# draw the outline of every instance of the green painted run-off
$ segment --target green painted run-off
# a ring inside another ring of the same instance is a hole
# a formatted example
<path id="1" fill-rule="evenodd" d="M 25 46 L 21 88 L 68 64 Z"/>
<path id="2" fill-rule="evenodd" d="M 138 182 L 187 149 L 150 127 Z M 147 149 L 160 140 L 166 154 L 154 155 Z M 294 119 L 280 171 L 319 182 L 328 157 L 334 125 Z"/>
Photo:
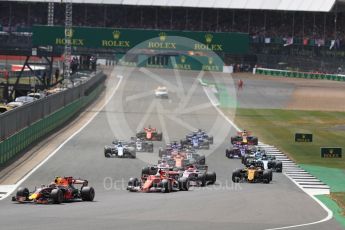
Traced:
<path id="1" fill-rule="evenodd" d="M 315 197 L 318 199 L 328 207 L 333 213 L 334 218 L 335 218 L 340 225 L 344 228 L 345 228 L 345 218 L 341 213 L 341 209 L 337 204 L 336 202 L 332 200 L 329 196 L 325 195 L 319 195 Z"/>

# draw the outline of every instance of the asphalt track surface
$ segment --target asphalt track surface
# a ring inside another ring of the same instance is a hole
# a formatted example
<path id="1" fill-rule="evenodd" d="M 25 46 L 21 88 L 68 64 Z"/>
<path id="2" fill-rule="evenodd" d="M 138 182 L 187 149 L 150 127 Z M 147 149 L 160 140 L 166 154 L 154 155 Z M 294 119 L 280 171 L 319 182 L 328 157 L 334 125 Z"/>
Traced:
<path id="1" fill-rule="evenodd" d="M 84 202 L 66 203 L 59 205 L 40 205 L 11 203 L 10 197 L 0 202 L 0 217 L 1 229 L 119 229 L 215 229 L 268 229 L 294 225 L 322 220 L 327 214 L 319 205 L 282 174 L 274 174 L 272 184 L 242 184 L 236 185 L 231 182 L 231 173 L 236 168 L 241 167 L 239 160 L 227 160 L 224 155 L 230 137 L 235 131 L 214 109 L 200 84 L 196 84 L 197 73 L 181 72 L 181 78 L 176 79 L 172 71 L 156 71 L 150 76 L 146 76 L 147 70 L 120 73 L 124 76 L 118 90 L 109 103 L 88 126 L 70 140 L 51 158 L 28 178 L 22 185 L 31 189 L 42 184 L 47 184 L 56 176 L 73 176 L 87 179 L 96 191 L 95 202 Z M 208 153 L 206 161 L 210 169 L 217 172 L 217 184 L 203 188 L 192 188 L 187 192 L 180 192 L 164 194 L 131 193 L 125 190 L 128 179 L 134 176 L 138 177 L 142 167 L 157 160 L 157 149 L 165 143 L 155 143 L 155 153 L 137 153 L 138 159 L 106 159 L 103 154 L 104 145 L 109 144 L 114 136 L 128 139 L 143 124 L 150 124 L 164 131 L 163 135 L 171 140 L 179 139 L 191 128 L 203 127 L 215 136 L 215 144 Z M 162 100 L 153 98 L 153 90 L 156 86 L 170 82 L 170 88 L 176 85 L 175 92 L 170 92 L 170 99 Z M 335 221 L 331 220 L 320 224 L 297 228 L 298 229 L 342 229 Z M 114 79 L 109 83 L 115 85 L 119 79 Z M 182 82 L 183 88 L 178 87 Z M 228 133 L 224 138 L 223 133 Z"/>

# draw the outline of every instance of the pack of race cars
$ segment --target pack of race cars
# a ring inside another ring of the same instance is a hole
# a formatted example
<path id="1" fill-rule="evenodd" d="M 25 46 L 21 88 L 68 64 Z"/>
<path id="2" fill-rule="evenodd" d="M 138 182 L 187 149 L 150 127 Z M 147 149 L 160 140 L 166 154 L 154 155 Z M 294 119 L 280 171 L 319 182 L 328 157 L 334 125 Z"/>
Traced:
<path id="1" fill-rule="evenodd" d="M 205 156 L 198 153 L 199 149 L 209 149 L 213 142 L 213 137 L 201 129 L 189 134 L 179 141 L 174 141 L 168 144 L 163 148 L 159 148 L 158 155 L 159 159 L 156 165 L 149 165 L 143 168 L 139 177 L 130 178 L 126 189 L 131 192 L 160 192 L 167 193 L 175 191 L 188 191 L 191 186 L 202 187 L 216 182 L 216 173 L 209 170 Z M 282 172 L 283 167 L 282 162 L 278 160 L 272 155 L 267 154 L 264 149 L 258 147 L 258 139 L 245 130 L 230 138 L 232 147 L 225 150 L 225 156 L 230 159 L 240 159 L 244 167 L 233 171 L 231 180 L 235 183 L 245 182 L 252 183 L 271 183 L 273 176 L 273 172 Z M 35 203 L 44 204 L 51 203 L 58 204 L 69 201 L 93 201 L 95 194 L 94 188 L 88 186 L 88 181 L 71 177 L 56 177 L 54 181 L 48 186 L 41 186 L 30 192 L 27 188 L 19 188 L 12 200 L 21 203 Z M 154 141 L 161 141 L 164 135 L 156 129 L 149 126 L 138 133 L 128 141 L 124 141 L 115 139 L 111 144 L 104 147 L 104 156 L 107 158 L 136 158 L 137 152 L 154 152 Z M 76 188 L 75 185 L 80 185 L 80 188 Z"/>
<path id="2" fill-rule="evenodd" d="M 200 129 L 192 134 L 187 134 L 185 139 L 184 139 L 179 142 L 175 141 L 166 145 L 165 148 L 160 148 L 158 153 L 159 159 L 156 165 L 149 165 L 143 168 L 139 179 L 134 177 L 129 179 L 127 190 L 133 192 L 161 192 L 168 193 L 174 191 L 188 191 L 190 186 L 198 186 L 202 187 L 216 182 L 216 172 L 209 172 L 205 156 L 198 154 L 196 150 L 203 148 L 207 143 L 209 149 L 210 143 L 213 143 L 213 137 L 208 135 L 202 130 Z"/>
<path id="3" fill-rule="evenodd" d="M 252 135 L 244 129 L 241 133 L 240 131 L 236 136 L 231 137 L 231 142 L 232 146 L 230 149 L 226 149 L 225 154 L 229 159 L 239 158 L 244 166 L 244 168 L 235 170 L 232 175 L 232 181 L 235 183 L 243 182 L 254 183 L 270 183 L 272 180 L 273 171 L 278 172 L 282 172 L 283 168 L 282 162 L 276 159 L 275 156 L 267 154 L 265 150 L 257 146 L 258 144 L 258 138 Z"/>

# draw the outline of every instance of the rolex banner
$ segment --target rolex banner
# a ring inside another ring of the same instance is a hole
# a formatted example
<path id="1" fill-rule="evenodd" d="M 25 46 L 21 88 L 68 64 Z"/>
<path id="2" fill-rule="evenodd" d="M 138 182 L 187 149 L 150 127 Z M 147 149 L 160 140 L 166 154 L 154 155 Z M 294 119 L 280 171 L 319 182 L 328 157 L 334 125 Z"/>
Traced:
<path id="1" fill-rule="evenodd" d="M 321 157 L 324 158 L 342 158 L 342 148 L 338 147 L 321 147 Z"/>
<path id="2" fill-rule="evenodd" d="M 172 60 L 171 61 L 171 68 L 175 69 L 186 70 L 200 70 L 207 71 L 222 72 L 223 70 L 223 64 L 222 60 L 219 59 L 219 57 L 207 56 L 195 56 L 181 55 L 170 59 Z"/>
<path id="3" fill-rule="evenodd" d="M 33 46 L 40 46 L 46 45 L 57 46 L 65 46 L 65 33 L 68 32 L 68 35 L 71 35 L 71 42 L 72 46 L 90 48 L 131 49 L 139 45 L 137 48 L 144 49 L 184 51 L 194 51 L 205 52 L 209 51 L 231 53 L 242 54 L 248 52 L 249 46 L 249 38 L 248 34 L 242 33 L 222 33 L 200 32 L 175 31 L 163 30 L 126 29 L 106 28 L 75 27 L 70 31 L 65 31 L 64 27 L 60 26 L 33 26 Z M 183 42 L 183 38 L 188 38 L 193 40 L 191 44 L 186 45 L 186 42 Z"/>
<path id="4" fill-rule="evenodd" d="M 191 56 L 187 55 L 169 56 L 149 56 L 140 54 L 142 55 L 138 55 L 138 63 L 130 65 L 128 61 L 124 61 L 127 59 L 125 57 L 120 60 L 118 64 L 125 66 L 134 66 L 156 68 L 174 69 L 183 70 L 199 70 L 217 72 L 223 72 L 223 62 L 219 57 L 215 56 Z"/>
<path id="5" fill-rule="evenodd" d="M 313 142 L 313 136 L 312 134 L 300 133 L 295 133 L 295 142 Z"/>

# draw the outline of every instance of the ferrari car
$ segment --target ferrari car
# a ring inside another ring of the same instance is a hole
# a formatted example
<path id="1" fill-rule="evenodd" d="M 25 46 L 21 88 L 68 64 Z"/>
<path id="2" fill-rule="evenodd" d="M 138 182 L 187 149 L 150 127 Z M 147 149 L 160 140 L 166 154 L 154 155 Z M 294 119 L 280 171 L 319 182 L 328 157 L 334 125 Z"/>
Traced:
<path id="1" fill-rule="evenodd" d="M 136 135 L 136 137 L 142 139 L 150 141 L 161 141 L 162 139 L 162 133 L 157 132 L 157 129 L 155 128 L 151 128 L 151 126 L 147 127 L 149 128 L 144 128 L 143 131 L 138 132 Z"/>
<path id="2" fill-rule="evenodd" d="M 12 201 L 15 201 L 21 203 L 32 203 L 45 204 L 50 203 L 59 204 L 63 202 L 72 201 L 76 201 L 80 200 L 85 201 L 93 201 L 95 196 L 95 191 L 93 187 L 88 187 L 88 180 L 79 179 L 75 179 L 72 177 L 56 177 L 54 181 L 48 186 L 43 185 L 31 192 L 30 192 L 28 188 L 24 188 L 22 187 L 17 190 L 16 196 L 12 197 Z M 79 189 L 74 186 L 76 185 L 82 185 Z"/>
<path id="3" fill-rule="evenodd" d="M 252 136 L 251 133 L 245 130 L 238 132 L 236 136 L 232 136 L 231 139 L 231 144 L 233 144 L 237 142 L 240 142 L 244 144 L 253 145 L 258 145 L 258 138 L 256 136 Z"/>
<path id="4" fill-rule="evenodd" d="M 154 89 L 155 97 L 160 98 L 166 99 L 170 96 L 168 96 L 168 91 L 167 87 L 163 86 L 158 86 L 155 90 Z"/>
<path id="5" fill-rule="evenodd" d="M 136 178 L 130 178 L 128 183 L 127 190 L 133 192 L 159 192 L 168 193 L 174 191 L 189 191 L 189 182 L 187 178 L 179 178 L 179 173 L 174 171 L 168 171 L 160 170 L 154 175 L 147 175 L 143 176 L 140 180 Z"/>
<path id="6" fill-rule="evenodd" d="M 268 169 L 266 170 L 265 170 L 261 167 L 256 167 L 252 165 L 248 168 L 240 169 L 235 170 L 232 174 L 232 181 L 235 183 L 243 182 L 254 183 L 264 183 L 269 184 L 272 179 L 272 171 Z"/>
<path id="7" fill-rule="evenodd" d="M 149 141 L 146 141 L 143 139 L 132 137 L 131 139 L 133 143 L 133 145 L 134 145 L 137 152 L 152 152 L 154 151 L 154 147 L 153 142 Z"/>
<path id="8" fill-rule="evenodd" d="M 108 145 L 104 147 L 104 154 L 106 158 L 136 158 L 136 148 L 133 143 L 130 142 L 128 143 L 122 141 L 114 140 L 112 144 L 113 145 Z"/>

